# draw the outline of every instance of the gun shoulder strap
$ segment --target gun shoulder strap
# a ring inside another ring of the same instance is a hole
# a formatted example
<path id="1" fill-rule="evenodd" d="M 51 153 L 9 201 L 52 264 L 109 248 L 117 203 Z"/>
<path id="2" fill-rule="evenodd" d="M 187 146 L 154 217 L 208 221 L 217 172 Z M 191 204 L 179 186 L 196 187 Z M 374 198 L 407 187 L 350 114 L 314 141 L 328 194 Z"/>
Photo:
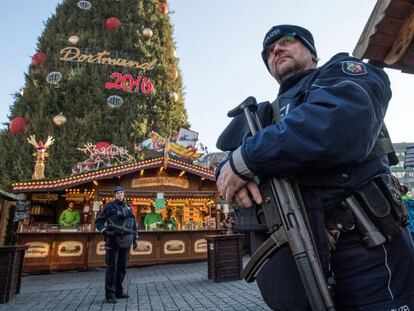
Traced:
<path id="1" fill-rule="evenodd" d="M 399 163 L 399 161 L 396 155 L 395 150 L 392 143 L 387 129 L 385 125 L 386 124 L 383 124 L 380 135 L 376 142 L 367 159 L 368 160 L 369 160 L 382 156 L 386 154 L 388 155 L 389 164 L 391 165 L 395 165 Z"/>

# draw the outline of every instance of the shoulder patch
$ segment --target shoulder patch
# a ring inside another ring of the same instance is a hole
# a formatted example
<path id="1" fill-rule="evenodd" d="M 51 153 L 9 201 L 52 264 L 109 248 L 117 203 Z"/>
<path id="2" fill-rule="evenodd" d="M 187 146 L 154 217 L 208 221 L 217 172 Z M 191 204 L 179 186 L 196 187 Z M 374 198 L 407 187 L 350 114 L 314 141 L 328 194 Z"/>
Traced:
<path id="1" fill-rule="evenodd" d="M 362 75 L 367 74 L 367 71 L 364 64 L 360 62 L 352 61 L 343 61 L 342 64 L 342 70 L 345 74 L 350 75 Z"/>

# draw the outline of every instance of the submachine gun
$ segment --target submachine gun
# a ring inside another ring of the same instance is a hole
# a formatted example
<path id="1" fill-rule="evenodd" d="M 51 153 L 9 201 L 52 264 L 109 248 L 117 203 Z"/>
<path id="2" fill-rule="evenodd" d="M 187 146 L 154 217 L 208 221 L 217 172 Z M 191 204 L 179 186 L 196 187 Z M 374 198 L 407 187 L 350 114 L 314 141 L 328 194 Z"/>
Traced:
<path id="1" fill-rule="evenodd" d="M 255 252 L 242 272 L 243 278 L 248 282 L 253 282 L 270 257 L 287 244 L 291 252 L 306 292 L 309 303 L 313 310 L 325 310 L 334 311 L 335 309 L 318 256 L 308 220 L 296 183 L 285 178 L 278 178 L 274 177 L 260 180 L 263 202 L 261 212 L 262 212 L 271 235 Z M 255 97 L 249 97 L 228 113 L 228 117 L 235 117 L 240 114 L 244 113 L 252 135 L 263 128 L 256 112 L 258 107 Z"/>
<path id="2" fill-rule="evenodd" d="M 110 229 L 114 234 L 121 235 L 131 234 L 135 235 L 136 233 L 135 231 L 130 229 L 116 224 L 110 219 L 108 219 L 108 229 Z"/>

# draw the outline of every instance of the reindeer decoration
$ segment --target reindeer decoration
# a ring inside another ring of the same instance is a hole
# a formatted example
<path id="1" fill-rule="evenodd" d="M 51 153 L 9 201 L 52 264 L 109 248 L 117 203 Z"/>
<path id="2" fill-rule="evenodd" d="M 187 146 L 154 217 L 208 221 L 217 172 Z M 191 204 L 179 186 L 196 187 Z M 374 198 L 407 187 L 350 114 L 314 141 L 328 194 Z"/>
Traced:
<path id="1" fill-rule="evenodd" d="M 36 153 L 33 153 L 33 155 L 36 159 L 35 163 L 34 174 L 32 175 L 32 179 L 36 180 L 43 179 L 45 178 L 44 173 L 45 166 L 44 164 L 48 155 L 49 154 L 45 151 L 49 146 L 53 144 L 54 140 L 52 136 L 48 136 L 47 140 L 45 144 L 44 145 L 41 139 L 37 144 L 35 137 L 35 135 L 31 135 L 30 138 L 27 138 L 28 143 L 32 145 L 36 148 Z"/>

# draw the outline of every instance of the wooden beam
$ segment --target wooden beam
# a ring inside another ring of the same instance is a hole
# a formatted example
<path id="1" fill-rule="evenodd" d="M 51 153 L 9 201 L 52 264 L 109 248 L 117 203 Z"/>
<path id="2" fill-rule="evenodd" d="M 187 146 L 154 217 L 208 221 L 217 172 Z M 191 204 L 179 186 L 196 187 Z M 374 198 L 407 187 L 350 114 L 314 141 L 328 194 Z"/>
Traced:
<path id="1" fill-rule="evenodd" d="M 378 0 L 367 22 L 355 48 L 353 52 L 353 55 L 358 58 L 364 58 L 364 55 L 369 45 L 370 40 L 371 36 L 375 34 L 376 30 L 376 26 L 382 19 L 388 6 L 389 6 L 392 0 Z"/>
<path id="2" fill-rule="evenodd" d="M 411 43 L 414 33 L 414 9 L 412 9 L 408 18 L 404 22 L 395 40 L 390 52 L 388 54 L 384 59 L 384 63 L 388 65 L 394 64 L 400 60 L 403 57 Z"/>

